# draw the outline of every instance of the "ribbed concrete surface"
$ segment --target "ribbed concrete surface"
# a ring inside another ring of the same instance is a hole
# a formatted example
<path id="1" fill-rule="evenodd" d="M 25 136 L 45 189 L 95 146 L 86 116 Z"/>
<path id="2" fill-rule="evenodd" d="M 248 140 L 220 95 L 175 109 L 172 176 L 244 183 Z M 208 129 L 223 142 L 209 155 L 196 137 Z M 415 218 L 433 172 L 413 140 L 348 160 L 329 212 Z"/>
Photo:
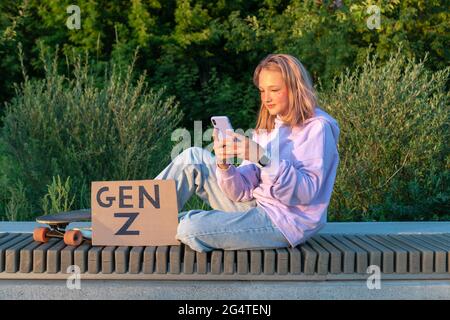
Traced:
<path id="1" fill-rule="evenodd" d="M 36 223 L 10 223 L 0 222 L 0 299 L 212 299 L 384 299 L 450 299 L 450 223 L 445 222 L 341 223 L 330 223 L 315 237 L 303 245 L 293 248 L 273 250 L 214 251 L 208 254 L 199 254 L 184 246 L 162 247 L 93 247 L 87 242 L 78 247 L 70 247 L 55 239 L 46 245 L 34 242 L 30 235 Z M 63 272 L 71 265 L 77 265 L 80 269 L 80 289 L 68 289 L 67 281 L 71 276 Z M 366 273 L 369 265 L 380 266 L 380 289 L 369 290 L 367 280 L 371 275 Z"/>
<path id="2" fill-rule="evenodd" d="M 450 234 L 393 235 L 321 234 L 294 248 L 231 251 L 217 250 L 207 253 L 196 252 L 184 244 L 175 246 L 141 247 L 114 247 L 92 246 L 87 240 L 78 247 L 66 246 L 62 240 L 52 239 L 47 243 L 38 243 L 33 240 L 31 234 L 13 233 L 1 233 L 0 238 L 0 279 L 64 279 L 68 266 L 77 265 L 81 274 L 87 274 L 86 279 L 114 279 L 223 280 L 334 280 L 365 277 L 369 266 L 376 266 L 390 279 L 404 279 L 407 274 L 409 279 L 450 279 Z"/>

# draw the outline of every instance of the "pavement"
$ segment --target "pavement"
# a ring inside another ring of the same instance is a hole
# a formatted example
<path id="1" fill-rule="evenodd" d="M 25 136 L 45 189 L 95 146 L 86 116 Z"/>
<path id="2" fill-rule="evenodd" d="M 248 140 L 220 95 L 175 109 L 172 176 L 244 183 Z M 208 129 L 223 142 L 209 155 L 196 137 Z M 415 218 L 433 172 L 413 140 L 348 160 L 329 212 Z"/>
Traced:
<path id="1" fill-rule="evenodd" d="M 161 300 L 256 300 L 343 300 L 351 299 L 372 300 L 395 300 L 412 299 L 416 300 L 437 299 L 450 300 L 450 281 L 429 280 L 425 281 L 383 281 L 381 278 L 380 289 L 369 289 L 365 281 L 339 281 L 309 282 L 287 281 L 130 281 L 81 280 L 79 289 L 69 289 L 65 280 L 41 280 L 37 281 L 17 280 L 0 280 L 0 299 L 74 299 L 78 300 L 87 299 L 121 299 L 138 300 L 142 299 Z"/>

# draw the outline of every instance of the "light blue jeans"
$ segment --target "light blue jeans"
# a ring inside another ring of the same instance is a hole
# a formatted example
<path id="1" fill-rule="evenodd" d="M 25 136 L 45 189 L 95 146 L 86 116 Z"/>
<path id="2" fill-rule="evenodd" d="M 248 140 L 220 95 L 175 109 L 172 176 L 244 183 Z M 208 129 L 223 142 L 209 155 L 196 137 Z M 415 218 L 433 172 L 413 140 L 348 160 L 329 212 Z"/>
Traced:
<path id="1" fill-rule="evenodd" d="M 154 178 L 159 180 L 172 179 L 176 180 L 176 186 L 179 216 L 179 223 L 176 238 L 198 252 L 207 252 L 217 248 L 227 250 L 250 249 L 263 249 L 288 247 L 289 243 L 279 229 L 275 226 L 262 208 L 258 206 L 255 200 L 244 202 L 236 202 L 231 200 L 223 193 L 218 184 L 215 173 L 216 167 L 215 157 L 207 150 L 197 147 L 192 147 L 185 150 L 179 155 L 162 171 Z M 204 202 L 208 203 L 213 210 L 193 210 L 180 212 L 184 205 L 195 192 Z"/>

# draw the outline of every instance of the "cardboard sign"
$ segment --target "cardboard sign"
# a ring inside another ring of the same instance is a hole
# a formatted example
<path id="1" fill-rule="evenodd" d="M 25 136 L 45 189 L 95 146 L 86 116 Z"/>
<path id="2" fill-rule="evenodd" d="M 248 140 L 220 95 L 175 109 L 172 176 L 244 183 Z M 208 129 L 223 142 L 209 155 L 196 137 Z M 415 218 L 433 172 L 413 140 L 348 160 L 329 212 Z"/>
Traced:
<path id="1" fill-rule="evenodd" d="M 108 181 L 92 182 L 91 197 L 92 219 L 92 245 L 115 246 L 147 246 L 180 245 L 179 241 L 175 239 L 178 223 L 178 213 L 175 180 L 137 180 L 133 181 Z"/>

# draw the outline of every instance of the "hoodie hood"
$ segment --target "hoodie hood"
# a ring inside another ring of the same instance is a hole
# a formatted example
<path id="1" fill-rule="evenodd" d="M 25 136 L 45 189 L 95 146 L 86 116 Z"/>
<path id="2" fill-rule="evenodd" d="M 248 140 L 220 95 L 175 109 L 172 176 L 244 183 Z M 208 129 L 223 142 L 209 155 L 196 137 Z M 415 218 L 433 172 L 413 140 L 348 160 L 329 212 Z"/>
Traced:
<path id="1" fill-rule="evenodd" d="M 339 140 L 340 130 L 337 121 L 322 109 L 318 107 L 316 107 L 315 112 L 315 116 L 307 120 L 306 123 L 308 123 L 313 120 L 320 119 L 326 121 L 330 126 L 337 145 Z"/>
<path id="2" fill-rule="evenodd" d="M 316 107 L 315 110 L 315 115 L 312 117 L 308 119 L 300 126 L 293 129 L 294 130 L 292 131 L 301 130 L 305 127 L 311 122 L 320 119 L 327 122 L 330 126 L 332 130 L 333 135 L 337 145 L 339 140 L 340 130 L 337 121 L 322 109 L 320 107 Z M 283 121 L 279 115 L 278 114 L 274 120 L 275 122 L 275 129 L 276 129 L 287 126 L 289 125 Z"/>

